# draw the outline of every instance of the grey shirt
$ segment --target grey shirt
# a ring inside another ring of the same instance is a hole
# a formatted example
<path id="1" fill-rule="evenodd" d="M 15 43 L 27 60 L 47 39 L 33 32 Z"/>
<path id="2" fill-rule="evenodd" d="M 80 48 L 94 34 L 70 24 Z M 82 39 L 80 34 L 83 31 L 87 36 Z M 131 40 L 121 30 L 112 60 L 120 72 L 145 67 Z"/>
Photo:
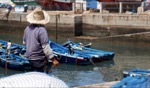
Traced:
<path id="1" fill-rule="evenodd" d="M 28 26 L 27 26 L 25 30 L 24 31 L 23 41 L 25 42 L 26 46 L 26 57 L 30 60 L 38 60 L 47 59 L 45 58 L 50 59 L 54 56 L 50 47 L 48 43 L 49 40 L 47 32 L 44 26 L 40 25 L 32 24 Z"/>

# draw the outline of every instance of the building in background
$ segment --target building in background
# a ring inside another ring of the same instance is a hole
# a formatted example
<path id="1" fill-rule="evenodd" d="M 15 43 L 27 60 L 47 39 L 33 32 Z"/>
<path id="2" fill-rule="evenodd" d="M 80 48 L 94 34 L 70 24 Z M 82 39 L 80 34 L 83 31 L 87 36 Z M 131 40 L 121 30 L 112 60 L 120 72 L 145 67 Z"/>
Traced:
<path id="1" fill-rule="evenodd" d="M 0 0 L 0 3 L 8 3 L 12 0 Z"/>
<path id="2" fill-rule="evenodd" d="M 29 5 L 36 5 L 38 4 L 34 1 L 36 0 L 10 0 L 17 5 L 26 5 L 24 4 Z"/>
<path id="3" fill-rule="evenodd" d="M 16 4 L 20 5 L 24 5 L 25 4 L 34 6 L 39 5 L 43 7 L 43 9 L 48 10 L 56 10 L 67 11 L 71 11 L 72 9 L 72 3 L 76 2 L 74 3 L 76 3 L 75 7 L 76 5 L 76 9 L 81 9 L 85 10 L 92 9 L 99 9 L 100 7 L 100 3 L 102 2 L 103 4 L 102 5 L 104 10 L 110 10 L 108 11 L 118 12 L 119 6 L 119 2 L 122 2 L 123 4 L 123 11 L 126 11 L 127 9 L 131 11 L 132 11 L 133 8 L 135 8 L 135 9 L 141 5 L 141 2 L 144 0 L 10 0 Z M 150 0 L 145 0 L 148 2 L 150 1 Z"/>
<path id="4" fill-rule="evenodd" d="M 68 10 L 66 11 L 72 10 L 72 3 L 76 1 L 74 0 L 35 0 L 38 4 L 42 6 L 45 10 Z"/>

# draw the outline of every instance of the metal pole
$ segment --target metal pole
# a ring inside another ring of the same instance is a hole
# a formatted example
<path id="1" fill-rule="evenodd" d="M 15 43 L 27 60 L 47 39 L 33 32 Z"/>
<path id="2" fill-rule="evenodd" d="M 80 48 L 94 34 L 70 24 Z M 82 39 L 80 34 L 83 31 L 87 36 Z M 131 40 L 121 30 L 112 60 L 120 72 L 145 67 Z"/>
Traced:
<path id="1" fill-rule="evenodd" d="M 56 44 L 57 42 L 57 38 L 58 38 L 57 34 L 58 26 L 58 17 L 57 19 L 58 15 L 56 13 Z"/>

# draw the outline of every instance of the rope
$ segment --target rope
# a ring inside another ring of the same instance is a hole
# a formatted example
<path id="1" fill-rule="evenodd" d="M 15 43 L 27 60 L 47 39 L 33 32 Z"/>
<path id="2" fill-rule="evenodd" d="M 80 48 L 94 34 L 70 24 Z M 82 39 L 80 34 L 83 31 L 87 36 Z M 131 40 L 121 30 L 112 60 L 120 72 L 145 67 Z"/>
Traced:
<path id="1" fill-rule="evenodd" d="M 88 60 L 96 67 L 97 67 L 95 63 L 93 62 L 92 57 Z"/>
<path id="2" fill-rule="evenodd" d="M 92 64 L 96 67 L 98 67 L 93 61 L 91 57 L 90 59 L 89 59 Z M 112 76 L 105 72 L 105 75 L 107 75 L 112 78 L 114 78 L 114 76 Z M 116 76 L 115 78 L 116 82 L 118 79 Z"/>
<path id="3" fill-rule="evenodd" d="M 60 60 L 61 60 L 61 55 L 57 55 L 57 59 Z"/>
<path id="4" fill-rule="evenodd" d="M 52 73 L 52 70 L 55 66 L 53 64 L 49 70 L 49 73 Z"/>
<path id="5" fill-rule="evenodd" d="M 67 55 L 66 56 L 66 61 L 65 62 L 69 61 L 68 60 Z"/>
<path id="6" fill-rule="evenodd" d="M 78 64 L 78 60 L 76 56 L 76 64 Z"/>

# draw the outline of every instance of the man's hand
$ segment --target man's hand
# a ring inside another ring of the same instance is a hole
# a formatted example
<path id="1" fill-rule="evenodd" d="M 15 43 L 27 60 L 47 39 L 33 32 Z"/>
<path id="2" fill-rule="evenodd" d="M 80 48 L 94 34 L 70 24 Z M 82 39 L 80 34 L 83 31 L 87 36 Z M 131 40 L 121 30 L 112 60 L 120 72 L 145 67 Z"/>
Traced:
<path id="1" fill-rule="evenodd" d="M 59 64 L 59 63 L 54 57 L 51 59 L 54 66 L 58 66 Z"/>

